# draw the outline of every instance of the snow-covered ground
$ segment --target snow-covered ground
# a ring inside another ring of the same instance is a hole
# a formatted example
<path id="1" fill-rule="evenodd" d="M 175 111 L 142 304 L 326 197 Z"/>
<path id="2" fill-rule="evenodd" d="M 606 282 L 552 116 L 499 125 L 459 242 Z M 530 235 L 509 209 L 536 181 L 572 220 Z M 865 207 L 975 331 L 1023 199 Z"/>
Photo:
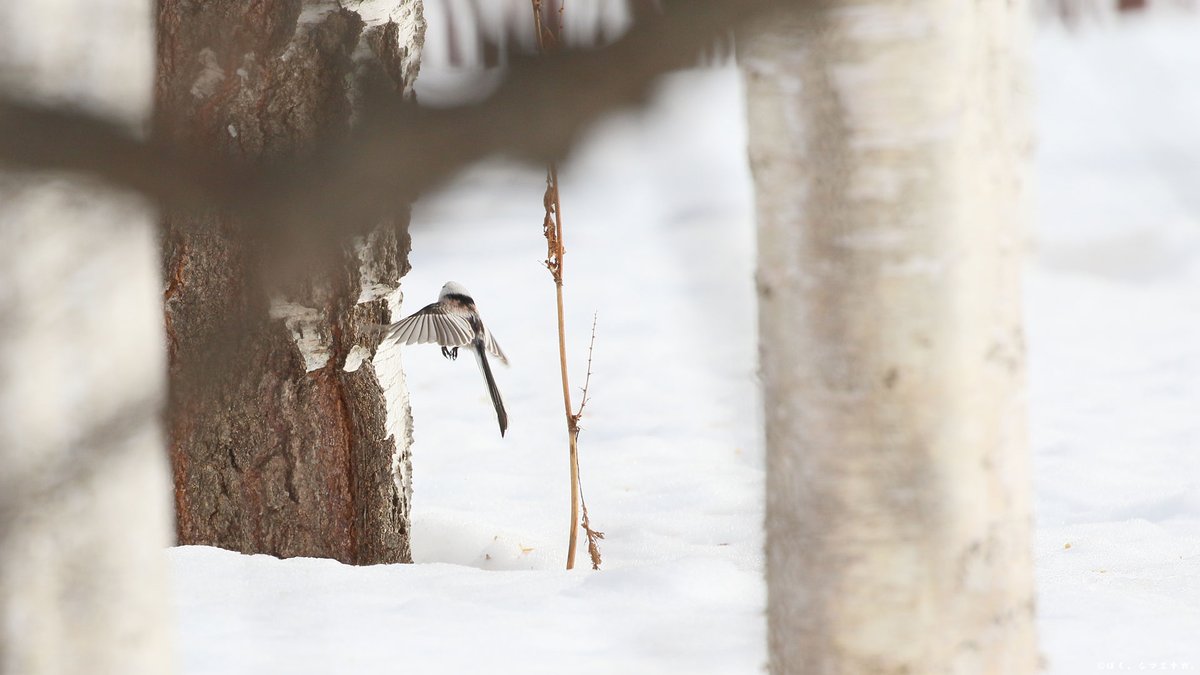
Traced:
<path id="1" fill-rule="evenodd" d="M 404 280 L 406 314 L 433 300 L 446 279 L 466 284 L 514 365 L 496 372 L 511 417 L 508 437 L 500 439 L 484 387 L 471 358 L 447 362 L 432 347 L 403 351 L 415 417 L 413 565 L 354 568 L 323 560 L 278 560 L 197 547 L 173 548 L 181 662 L 185 673 L 755 673 L 766 660 L 761 534 L 763 464 L 756 382 L 751 201 L 737 73 L 727 67 L 670 77 L 652 110 L 610 119 L 563 169 L 569 349 L 576 397 L 584 376 L 592 314 L 598 313 L 592 387 L 581 442 L 584 488 L 594 526 L 605 532 L 603 571 L 563 570 L 568 517 L 565 435 L 557 366 L 553 286 L 541 261 L 542 172 L 495 162 L 474 169 L 415 209 L 411 274 Z M 1172 17 L 1133 21 L 1074 33 L 1051 28 L 1038 35 L 1038 218 L 1027 292 L 1042 647 L 1051 673 L 1200 667 L 1200 82 L 1200 19 Z"/>
<path id="2" fill-rule="evenodd" d="M 1200 78 L 1200 17 L 1158 16 L 1072 31 L 1044 30 L 1037 43 L 1039 152 L 1036 169 L 1039 195 L 1035 253 L 1026 291 L 1031 368 L 1031 414 L 1038 529 L 1036 551 L 1041 637 L 1050 672 L 1067 674 L 1107 670 L 1200 669 Z"/>

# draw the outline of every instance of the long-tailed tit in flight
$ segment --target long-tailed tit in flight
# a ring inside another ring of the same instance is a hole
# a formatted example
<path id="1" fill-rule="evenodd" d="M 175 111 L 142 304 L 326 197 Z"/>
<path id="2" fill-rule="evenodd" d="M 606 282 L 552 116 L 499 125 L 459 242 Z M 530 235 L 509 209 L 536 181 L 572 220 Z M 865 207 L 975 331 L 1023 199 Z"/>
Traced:
<path id="1" fill-rule="evenodd" d="M 442 287 L 438 301 L 388 327 L 387 338 L 406 345 L 435 343 L 440 345 L 444 356 L 452 360 L 457 358 L 458 348 L 469 346 L 474 352 L 480 369 L 485 379 L 497 416 L 502 438 L 507 428 L 507 416 L 500 393 L 494 380 L 487 356 L 488 351 L 507 366 L 508 360 L 482 321 L 472 298 L 466 288 L 451 280 Z"/>

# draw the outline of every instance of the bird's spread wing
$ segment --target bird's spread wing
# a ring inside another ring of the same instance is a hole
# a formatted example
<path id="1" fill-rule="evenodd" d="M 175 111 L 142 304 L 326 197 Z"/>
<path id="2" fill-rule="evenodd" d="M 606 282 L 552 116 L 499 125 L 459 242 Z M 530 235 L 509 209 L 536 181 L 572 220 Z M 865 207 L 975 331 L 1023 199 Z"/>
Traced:
<path id="1" fill-rule="evenodd" d="M 386 338 L 408 345 L 434 343 L 446 347 L 457 347 L 470 344 L 474 337 L 474 332 L 466 317 L 451 311 L 441 302 L 428 305 L 412 315 L 392 325 Z"/>
<path id="2" fill-rule="evenodd" d="M 504 364 L 508 366 L 509 362 L 506 356 L 501 349 L 490 331 L 485 329 L 486 331 L 486 349 L 493 355 L 500 360 Z"/>

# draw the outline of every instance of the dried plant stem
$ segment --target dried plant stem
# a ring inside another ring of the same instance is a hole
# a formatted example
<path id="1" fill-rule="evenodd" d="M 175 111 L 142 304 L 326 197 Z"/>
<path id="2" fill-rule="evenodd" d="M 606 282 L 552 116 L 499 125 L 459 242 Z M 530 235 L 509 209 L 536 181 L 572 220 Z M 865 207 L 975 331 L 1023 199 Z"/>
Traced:
<path id="1" fill-rule="evenodd" d="M 580 491 L 578 452 L 577 440 L 578 434 L 578 417 L 572 412 L 565 342 L 565 319 L 563 293 L 563 233 L 556 167 L 552 162 L 547 169 L 547 187 L 544 200 L 546 207 L 544 227 L 548 243 L 547 265 L 554 279 L 556 290 L 560 368 L 565 416 L 568 430 L 571 496 L 571 515 L 566 569 L 573 569 L 575 561 L 579 515 Z"/>
<path id="2" fill-rule="evenodd" d="M 547 168 L 547 186 L 544 195 L 544 210 L 543 232 L 547 242 L 547 256 L 545 263 L 555 281 L 558 325 L 559 355 L 565 417 L 568 431 L 570 481 L 571 495 L 570 523 L 566 569 L 574 569 L 580 523 L 580 507 L 584 508 L 583 525 L 588 537 L 590 554 L 594 569 L 599 569 L 600 558 L 596 540 L 603 537 L 603 533 L 597 533 L 589 527 L 582 495 L 579 466 L 578 447 L 579 423 L 587 397 L 587 386 L 590 382 L 592 350 L 595 336 L 595 317 L 593 322 L 592 341 L 589 346 L 588 373 L 579 410 L 573 413 L 571 402 L 565 339 L 565 318 L 563 294 L 564 235 L 558 186 L 557 166 L 551 161 Z M 561 19 L 562 5 L 558 6 L 558 25 L 548 27 L 543 21 L 542 0 L 531 0 L 538 48 L 543 53 L 560 47 L 562 31 Z"/>

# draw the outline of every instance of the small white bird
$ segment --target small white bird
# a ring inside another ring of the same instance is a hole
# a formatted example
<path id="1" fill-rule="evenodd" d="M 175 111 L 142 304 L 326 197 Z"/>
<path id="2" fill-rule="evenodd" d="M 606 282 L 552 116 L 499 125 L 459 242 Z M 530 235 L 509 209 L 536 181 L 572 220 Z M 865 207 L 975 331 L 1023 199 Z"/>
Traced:
<path id="1" fill-rule="evenodd" d="M 508 420 L 501 396 L 493 377 L 487 356 L 488 351 L 507 366 L 508 360 L 482 321 L 473 299 L 465 287 L 451 280 L 442 287 L 438 301 L 389 326 L 387 338 L 406 345 L 435 343 L 440 345 L 444 356 L 452 360 L 457 358 L 458 348 L 468 346 L 473 349 L 480 369 L 485 379 L 497 415 L 502 438 L 507 428 Z"/>

